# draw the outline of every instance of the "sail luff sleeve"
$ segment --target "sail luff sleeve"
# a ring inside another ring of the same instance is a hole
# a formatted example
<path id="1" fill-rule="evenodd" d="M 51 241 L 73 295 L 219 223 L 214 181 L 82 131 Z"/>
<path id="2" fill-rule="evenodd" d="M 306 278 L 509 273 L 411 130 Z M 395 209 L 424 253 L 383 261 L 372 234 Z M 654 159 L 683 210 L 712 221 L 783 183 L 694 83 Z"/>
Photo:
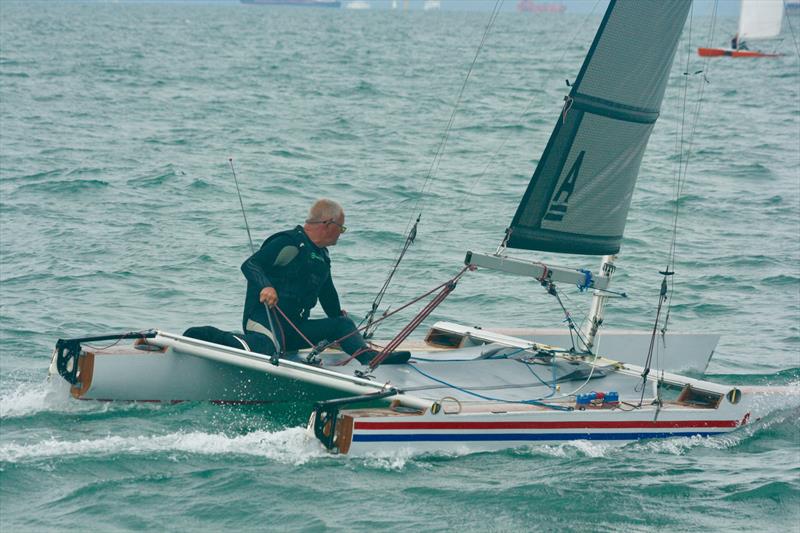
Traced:
<path id="1" fill-rule="evenodd" d="M 507 246 L 516 248 L 565 253 L 597 255 L 616 254 L 619 250 L 635 184 L 646 145 L 659 113 L 677 46 L 692 0 L 659 1 L 653 0 L 612 0 L 561 114 L 511 224 Z"/>

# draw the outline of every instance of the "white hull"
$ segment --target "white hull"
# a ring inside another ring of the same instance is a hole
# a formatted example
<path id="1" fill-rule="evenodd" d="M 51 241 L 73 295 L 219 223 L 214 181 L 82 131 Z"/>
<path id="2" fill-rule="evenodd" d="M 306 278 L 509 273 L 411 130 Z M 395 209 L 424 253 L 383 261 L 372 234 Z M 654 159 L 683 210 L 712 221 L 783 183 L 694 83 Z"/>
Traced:
<path id="1" fill-rule="evenodd" d="M 139 350 L 132 344 L 122 344 L 98 351 L 85 346 L 80 359 L 82 382 L 71 387 L 72 396 L 82 400 L 163 402 L 204 401 L 239 403 L 314 401 L 341 396 L 342 389 L 331 388 L 328 382 L 309 384 L 289 376 L 268 374 L 260 368 L 267 358 L 253 354 L 257 364 L 248 366 L 243 352 L 230 358 L 213 356 L 222 349 L 222 354 L 232 351 L 213 345 L 205 346 L 207 358 L 188 352 L 185 345 L 164 345 L 160 351 Z M 670 371 L 692 370 L 702 372 L 706 367 L 719 338 L 715 335 L 693 334 L 668 334 L 666 340 L 659 339 L 662 360 L 673 363 L 664 367 Z M 644 363 L 650 338 L 646 333 L 606 331 L 601 336 L 600 350 L 611 358 L 639 365 Z M 457 348 L 482 344 L 478 334 L 496 335 L 488 332 L 442 322 L 434 327 L 428 337 L 437 332 L 463 330 L 449 348 L 410 343 L 400 347 L 417 353 L 422 349 L 427 349 L 426 357 L 445 360 L 458 354 Z M 569 343 L 569 334 L 555 330 L 524 330 L 512 339 L 534 340 L 539 343 L 561 346 Z M 54 358 L 49 372 L 53 378 L 59 378 Z M 358 394 L 371 391 L 357 387 L 351 393 Z M 328 359 L 340 359 L 343 354 L 335 352 Z M 209 344 L 194 340 L 194 346 Z"/>
<path id="2" fill-rule="evenodd" d="M 162 402 L 201 399 L 241 402 L 267 401 L 318 402 L 310 426 L 321 442 L 333 452 L 359 454 L 394 452 L 487 451 L 538 443 L 554 443 L 582 440 L 621 442 L 641 439 L 712 435 L 732 431 L 747 421 L 749 414 L 741 390 L 654 369 L 648 374 L 642 367 L 593 355 L 576 355 L 519 338 L 482 330 L 470 331 L 469 337 L 458 337 L 463 326 L 444 324 L 429 334 L 428 342 L 473 344 L 448 350 L 416 350 L 407 364 L 380 366 L 371 371 L 340 353 L 325 354 L 321 365 L 307 365 L 298 357 L 272 361 L 268 356 L 163 332 L 153 332 L 129 345 L 92 352 L 72 341 L 70 350 L 60 341 L 53 363 L 71 383 L 74 398 L 140 400 L 143 392 Z M 587 404 L 581 397 L 601 392 L 607 399 Z M 366 402 L 369 409 L 351 410 L 344 407 Z M 390 409 L 370 407 L 382 401 L 392 401 Z M 176 380 L 175 385 L 165 380 L 167 375 Z"/>
<path id="3" fill-rule="evenodd" d="M 389 409 L 362 409 L 341 411 L 336 416 L 336 425 L 317 428 L 318 436 L 331 452 L 357 456 L 381 454 L 414 454 L 435 452 L 468 453 L 499 450 L 524 446 L 555 444 L 584 440 L 612 443 L 624 443 L 638 440 L 719 435 L 730 432 L 747 423 L 750 414 L 742 404 L 734 405 L 725 397 L 717 407 L 693 408 L 689 403 L 669 402 L 659 408 L 649 404 L 637 409 L 619 408 L 560 411 L 520 405 L 496 405 L 458 412 L 447 412 L 442 408 L 436 415 L 429 410 L 411 413 Z M 313 435 L 316 418 L 320 414 L 314 413 L 309 424 L 309 430 Z M 336 436 L 331 440 L 327 440 L 332 430 Z"/>

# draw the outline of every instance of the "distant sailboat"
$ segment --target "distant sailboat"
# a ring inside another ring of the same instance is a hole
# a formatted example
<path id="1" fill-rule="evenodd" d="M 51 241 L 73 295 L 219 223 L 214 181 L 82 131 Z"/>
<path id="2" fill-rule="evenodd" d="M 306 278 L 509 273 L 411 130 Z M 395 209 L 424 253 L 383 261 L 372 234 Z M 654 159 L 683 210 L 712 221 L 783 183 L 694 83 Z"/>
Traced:
<path id="1" fill-rule="evenodd" d="M 703 57 L 776 57 L 781 54 L 762 52 L 748 49 L 746 43 L 751 40 L 768 39 L 778 36 L 781 31 L 784 9 L 783 0 L 741 0 L 741 4 L 738 31 L 732 39 L 730 48 L 698 48 L 698 54 Z"/>

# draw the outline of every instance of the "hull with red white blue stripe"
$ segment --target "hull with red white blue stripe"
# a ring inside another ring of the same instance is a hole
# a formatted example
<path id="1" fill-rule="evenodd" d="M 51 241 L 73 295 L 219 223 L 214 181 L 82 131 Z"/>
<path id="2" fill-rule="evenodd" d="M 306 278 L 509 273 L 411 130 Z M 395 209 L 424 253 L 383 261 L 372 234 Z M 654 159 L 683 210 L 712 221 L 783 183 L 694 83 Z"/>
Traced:
<path id="1" fill-rule="evenodd" d="M 672 402 L 659 408 L 651 405 L 629 410 L 617 408 L 562 411 L 532 406 L 483 406 L 494 411 L 446 413 L 440 409 L 435 415 L 431 409 L 413 412 L 403 409 L 361 409 L 340 411 L 334 430 L 336 434 L 336 447 L 332 451 L 356 456 L 389 453 L 413 453 L 446 452 L 467 453 L 498 450 L 540 444 L 555 444 L 581 440 L 622 443 L 644 439 L 658 439 L 695 436 L 708 437 L 733 431 L 747 422 L 749 415 L 744 406 L 731 404 L 726 397 L 718 408 L 696 408 Z"/>

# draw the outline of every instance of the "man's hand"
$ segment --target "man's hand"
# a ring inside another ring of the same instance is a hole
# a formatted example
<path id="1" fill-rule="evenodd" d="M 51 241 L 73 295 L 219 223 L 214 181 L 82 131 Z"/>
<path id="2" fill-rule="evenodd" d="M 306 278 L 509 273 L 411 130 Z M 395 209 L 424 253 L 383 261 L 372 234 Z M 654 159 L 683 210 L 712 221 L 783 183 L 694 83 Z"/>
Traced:
<path id="1" fill-rule="evenodd" d="M 259 295 L 259 299 L 261 303 L 265 303 L 271 308 L 275 306 L 278 302 L 278 297 L 277 293 L 274 288 L 270 287 L 266 287 L 261 290 Z"/>

